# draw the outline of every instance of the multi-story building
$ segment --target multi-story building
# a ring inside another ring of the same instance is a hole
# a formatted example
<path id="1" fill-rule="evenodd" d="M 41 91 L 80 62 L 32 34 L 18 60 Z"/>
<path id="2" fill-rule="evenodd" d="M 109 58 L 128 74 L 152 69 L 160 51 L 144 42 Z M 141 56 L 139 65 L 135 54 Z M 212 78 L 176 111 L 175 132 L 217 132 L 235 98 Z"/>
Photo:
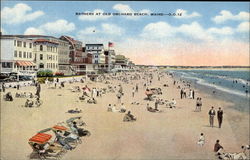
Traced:
<path id="1" fill-rule="evenodd" d="M 69 42 L 52 36 L 38 35 L 18 35 L 19 37 L 23 37 L 29 39 L 34 40 L 34 41 L 38 39 L 44 39 L 48 40 L 52 42 L 58 43 L 58 67 L 57 72 L 64 73 L 64 75 L 68 75 L 72 74 L 71 70 L 70 69 L 70 59 L 69 55 L 70 53 L 69 46 Z"/>
<path id="2" fill-rule="evenodd" d="M 35 40 L 34 41 L 34 46 L 35 62 L 37 66 L 38 70 L 50 70 L 55 73 L 56 71 L 57 73 L 59 69 L 58 64 L 58 46 L 59 44 L 46 39 L 37 39 Z"/>
<path id="3" fill-rule="evenodd" d="M 114 70 L 122 71 L 129 70 L 128 63 L 129 63 L 129 59 L 127 58 L 123 55 L 116 55 L 115 60 L 115 65 Z"/>
<path id="4" fill-rule="evenodd" d="M 105 62 L 104 45 L 102 44 L 86 44 L 85 46 L 86 50 L 85 52 L 92 55 L 92 61 L 93 67 L 96 72 L 101 70 L 105 70 Z"/>
<path id="5" fill-rule="evenodd" d="M 69 56 L 70 58 L 70 68 L 74 75 L 75 74 L 81 74 L 81 75 L 86 73 L 86 66 L 84 62 L 84 57 L 86 56 L 83 51 L 82 42 L 74 39 L 68 36 L 61 36 L 60 39 L 68 42 L 70 47 L 69 46 L 70 52 Z"/>
<path id="6" fill-rule="evenodd" d="M 110 72 L 114 67 L 115 63 L 115 51 L 113 50 L 106 50 L 104 51 L 105 57 L 105 65 L 106 71 Z"/>
<path id="7" fill-rule="evenodd" d="M 21 38 L 14 35 L 1 35 L 1 63 L 0 67 L 1 73 L 5 72 L 9 73 L 14 72 L 18 73 L 18 75 L 21 75 L 34 76 L 36 72 L 36 64 L 34 63 L 34 59 L 35 57 L 33 51 L 33 44 L 32 40 L 29 40 L 25 38 Z"/>

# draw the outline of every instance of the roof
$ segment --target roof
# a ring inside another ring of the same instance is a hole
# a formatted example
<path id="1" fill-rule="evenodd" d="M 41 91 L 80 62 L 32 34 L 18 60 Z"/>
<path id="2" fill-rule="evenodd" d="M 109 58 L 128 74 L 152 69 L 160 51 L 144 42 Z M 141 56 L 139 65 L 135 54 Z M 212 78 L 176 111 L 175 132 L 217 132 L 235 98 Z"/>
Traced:
<path id="1" fill-rule="evenodd" d="M 37 39 L 33 41 L 36 42 L 46 42 L 55 44 L 59 44 L 60 43 L 50 41 L 46 39 Z"/>
<path id="2" fill-rule="evenodd" d="M 103 46 L 103 44 L 85 44 L 85 46 Z"/>
<path id="3" fill-rule="evenodd" d="M 48 134 L 42 133 L 37 133 L 36 135 L 29 139 L 29 141 L 38 143 L 43 144 L 47 142 L 51 139 L 52 136 Z"/>

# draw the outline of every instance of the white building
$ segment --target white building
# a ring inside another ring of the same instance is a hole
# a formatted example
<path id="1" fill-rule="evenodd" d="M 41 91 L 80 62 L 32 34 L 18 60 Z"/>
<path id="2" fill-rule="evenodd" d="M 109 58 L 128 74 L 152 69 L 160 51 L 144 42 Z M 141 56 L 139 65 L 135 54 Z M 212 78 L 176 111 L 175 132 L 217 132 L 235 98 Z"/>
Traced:
<path id="1" fill-rule="evenodd" d="M 38 70 L 50 70 L 54 73 L 59 71 L 58 62 L 58 46 L 59 44 L 55 42 L 50 41 L 46 39 L 38 39 L 34 40 L 34 48 L 35 60 Z"/>
<path id="2" fill-rule="evenodd" d="M 105 68 L 105 62 L 104 45 L 102 44 L 86 44 L 85 47 L 85 52 L 88 54 L 92 54 L 92 61 L 93 67 L 96 72 L 102 70 L 106 69 Z"/>
<path id="3" fill-rule="evenodd" d="M 20 75 L 25 75 L 34 76 L 35 74 L 36 68 L 36 64 L 34 63 L 34 59 L 35 57 L 33 51 L 33 44 L 32 40 L 29 40 L 25 38 L 20 38 L 13 35 L 1 35 L 1 63 L 0 67 L 1 73 L 8 73 L 15 72 L 19 74 Z"/>
<path id="4" fill-rule="evenodd" d="M 63 40 L 52 36 L 40 35 L 19 35 L 17 36 L 33 40 L 34 41 L 38 39 L 44 39 L 48 40 L 52 42 L 58 43 L 58 72 L 64 73 L 64 75 L 69 75 L 71 74 L 70 67 L 70 56 L 69 58 L 70 53 L 69 46 L 70 46 L 68 41 Z"/>

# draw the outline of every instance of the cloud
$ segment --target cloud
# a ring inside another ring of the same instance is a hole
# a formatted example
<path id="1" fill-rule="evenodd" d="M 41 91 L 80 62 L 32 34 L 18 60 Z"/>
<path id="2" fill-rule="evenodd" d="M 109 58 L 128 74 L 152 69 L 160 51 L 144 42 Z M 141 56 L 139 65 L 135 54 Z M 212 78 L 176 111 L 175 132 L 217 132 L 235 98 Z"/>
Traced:
<path id="1" fill-rule="evenodd" d="M 113 41 L 119 41 L 120 38 L 121 40 L 121 36 L 124 35 L 125 31 L 123 28 L 115 24 L 109 23 L 102 23 L 99 27 L 93 26 L 85 28 L 77 32 L 77 38 L 85 43 L 104 43 L 104 44 L 109 41 L 115 42 Z"/>
<path id="2" fill-rule="evenodd" d="M 73 23 L 71 23 L 63 19 L 60 19 L 54 22 L 49 22 L 45 24 L 40 27 L 41 29 L 47 31 L 47 32 L 58 33 L 65 33 L 75 30 L 75 24 Z"/>
<path id="3" fill-rule="evenodd" d="M 81 15 L 77 18 L 79 18 L 79 20 L 86 21 L 94 21 L 101 20 L 105 20 L 111 17 L 111 15 L 103 15 L 104 11 L 100 9 L 96 9 L 92 11 L 87 11 L 83 13 L 92 13 L 95 15 Z M 96 15 L 97 13 L 101 15 Z"/>
<path id="4" fill-rule="evenodd" d="M 250 23 L 248 22 L 243 22 L 239 24 L 237 28 L 237 31 L 240 32 L 249 32 L 250 28 Z"/>
<path id="5" fill-rule="evenodd" d="M 38 27 L 39 28 L 30 27 L 25 30 L 24 34 L 45 34 L 43 33 L 50 34 L 56 34 L 67 33 L 72 31 L 75 30 L 75 24 L 73 23 L 67 22 L 69 21 L 62 19 L 60 19 L 54 22 L 49 22 Z"/>
<path id="6" fill-rule="evenodd" d="M 101 25 L 102 27 L 102 33 L 106 34 L 117 35 L 122 35 L 124 33 L 124 29 L 114 24 L 111 24 L 105 23 Z"/>
<path id="7" fill-rule="evenodd" d="M 145 13 L 149 14 L 151 11 L 147 9 L 143 9 L 139 11 L 136 11 L 129 6 L 130 5 L 121 4 L 117 4 L 113 6 L 113 9 L 118 11 L 120 13 L 133 13 L 131 14 L 138 13 Z M 123 16 L 128 19 L 135 20 L 139 19 L 139 18 L 143 16 Z"/>
<path id="8" fill-rule="evenodd" d="M 26 35 L 44 35 L 45 33 L 43 30 L 32 27 L 30 27 L 26 29 L 24 33 Z"/>
<path id="9" fill-rule="evenodd" d="M 174 38 L 179 37 L 181 37 L 176 35 L 180 35 L 188 37 L 193 39 L 202 40 L 207 40 L 212 39 L 212 36 L 197 22 L 193 22 L 190 24 L 183 24 L 179 26 L 172 26 L 166 22 L 162 21 L 158 22 L 149 24 L 144 27 L 142 33 L 141 32 L 140 36 L 147 39 L 165 39 L 170 37 Z"/>
<path id="10" fill-rule="evenodd" d="M 249 21 L 249 12 L 240 12 L 236 15 L 233 15 L 230 11 L 224 10 L 223 9 L 220 13 L 220 15 L 218 15 L 212 18 L 212 22 L 213 21 L 216 23 L 221 23 L 225 22 L 229 20 L 240 21 Z"/>
<path id="11" fill-rule="evenodd" d="M 222 28 L 210 28 L 208 29 L 208 33 L 215 34 L 226 35 L 230 35 L 234 34 L 234 32 L 232 28 L 230 27 L 224 27 Z"/>
<path id="12" fill-rule="evenodd" d="M 101 31 L 97 30 L 97 28 L 93 26 L 94 27 L 88 27 L 79 31 L 78 34 L 83 35 L 93 35 L 100 32 Z"/>
<path id="13" fill-rule="evenodd" d="M 185 10 L 181 9 L 177 9 L 176 11 L 177 15 L 178 13 L 182 13 L 182 15 L 180 16 L 174 16 L 175 18 L 182 19 L 187 19 L 197 17 L 202 17 L 200 16 L 202 15 L 197 12 L 192 12 L 191 14 L 187 14 L 189 13 Z"/>
<path id="14" fill-rule="evenodd" d="M 5 6 L 1 12 L 1 19 L 2 23 L 11 24 L 19 24 L 27 22 L 32 21 L 44 15 L 44 13 L 43 11 L 39 11 L 31 12 L 32 10 L 32 8 L 26 4 L 22 3 L 18 3 L 12 8 L 6 7 Z"/>
<path id="15" fill-rule="evenodd" d="M 120 36 L 125 32 L 124 29 L 114 24 L 108 23 L 103 23 L 102 22 L 101 27 L 98 28 L 94 26 L 88 27 L 79 31 L 78 34 L 85 35 L 97 35 L 95 34 L 104 35 L 111 35 Z"/>
<path id="16" fill-rule="evenodd" d="M 159 22 L 153 23 L 151 23 L 149 24 L 144 27 L 142 32 L 141 36 L 147 38 L 145 37 L 157 38 L 155 39 L 159 38 L 162 38 L 173 35 L 175 32 L 176 31 L 172 29 L 174 28 L 167 23 L 162 21 Z"/>
<path id="17" fill-rule="evenodd" d="M 201 25 L 197 22 L 193 22 L 190 24 L 184 24 L 177 28 L 176 30 L 184 35 L 188 36 L 195 39 L 202 40 L 207 40 L 212 39 L 211 35 L 209 35 Z"/>

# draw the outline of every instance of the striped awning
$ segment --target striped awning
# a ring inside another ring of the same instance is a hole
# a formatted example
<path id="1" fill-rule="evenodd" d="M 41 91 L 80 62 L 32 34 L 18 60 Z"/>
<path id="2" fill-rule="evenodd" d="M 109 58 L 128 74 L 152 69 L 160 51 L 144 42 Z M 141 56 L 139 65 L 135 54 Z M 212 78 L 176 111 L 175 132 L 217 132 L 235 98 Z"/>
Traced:
<path id="1" fill-rule="evenodd" d="M 16 64 L 19 66 L 35 66 L 35 64 L 33 62 L 29 61 L 16 61 Z"/>

